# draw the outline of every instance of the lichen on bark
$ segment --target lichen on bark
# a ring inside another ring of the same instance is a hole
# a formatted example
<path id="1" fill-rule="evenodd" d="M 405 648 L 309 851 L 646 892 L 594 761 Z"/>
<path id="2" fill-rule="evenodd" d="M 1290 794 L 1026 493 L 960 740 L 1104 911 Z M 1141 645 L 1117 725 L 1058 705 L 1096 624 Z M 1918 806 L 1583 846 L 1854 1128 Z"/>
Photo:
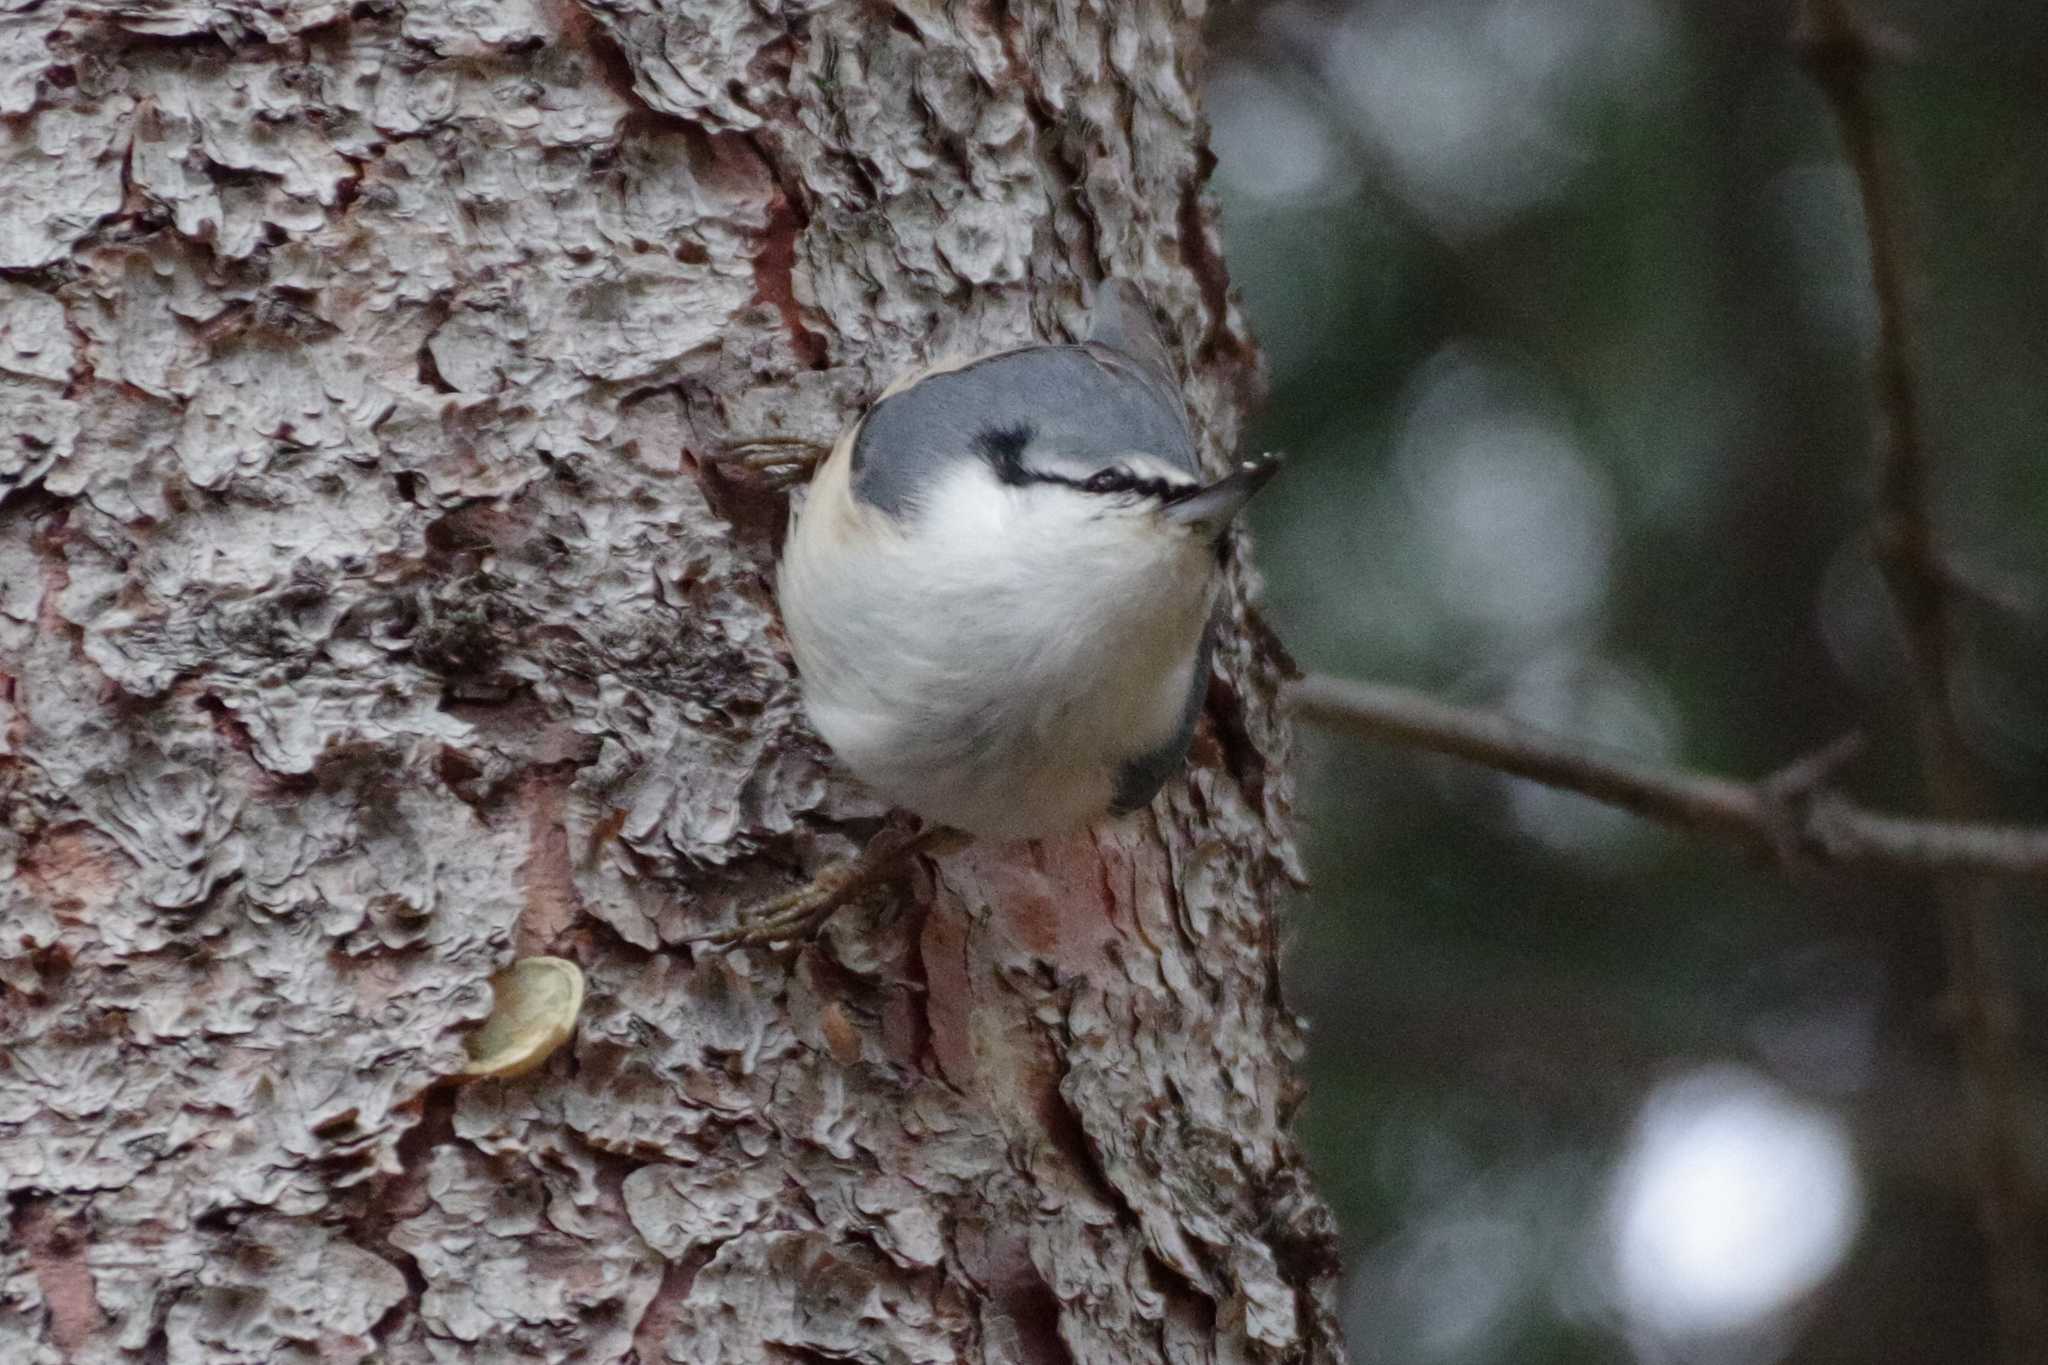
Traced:
<path id="1" fill-rule="evenodd" d="M 1136 281 L 1182 337 L 1190 403 L 1212 460 L 1232 451 L 1255 360 L 1225 283 L 1204 186 L 1197 14 L 1156 0 L 871 5 L 761 0 L 0 1 L 0 709 L 0 1189 L 0 1359 L 21 1360 L 1147 1361 L 1336 1359 L 1330 1231 L 1290 1133 L 1300 1032 L 1277 992 L 1275 903 L 1296 875 L 1275 665 L 1244 626 L 1242 569 L 1190 775 L 1131 821 L 1025 849 L 975 848 L 842 915 L 821 943 L 785 951 L 693 952 L 678 943 L 857 846 L 883 815 L 805 731 L 771 601 L 781 496 L 714 459 L 735 437 L 832 435 L 898 369 L 934 355 L 1074 332 L 1092 281 L 1111 271 Z M 590 983 L 579 1036 L 532 1077 L 451 1088 L 496 968 L 533 951 L 573 958 Z"/>

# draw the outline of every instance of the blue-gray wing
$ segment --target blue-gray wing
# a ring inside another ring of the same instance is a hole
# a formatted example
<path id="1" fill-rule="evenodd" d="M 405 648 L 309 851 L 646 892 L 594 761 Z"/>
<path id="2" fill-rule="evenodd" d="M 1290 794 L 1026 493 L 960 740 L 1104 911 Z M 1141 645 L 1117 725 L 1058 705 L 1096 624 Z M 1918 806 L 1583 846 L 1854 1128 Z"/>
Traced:
<path id="1" fill-rule="evenodd" d="M 1175 735 L 1158 748 L 1125 761 L 1118 770 L 1113 789 L 1111 809 L 1114 814 L 1124 814 L 1144 808 L 1183 764 L 1207 691 L 1210 676 L 1214 625 L 1213 619 L 1204 631 L 1180 725 Z"/>
<path id="2" fill-rule="evenodd" d="M 1134 355 L 1104 340 L 1067 345 L 1036 345 L 991 355 L 954 370 L 936 373 L 875 405 L 865 417 L 851 454 L 855 496 L 895 516 L 915 510 L 919 493 L 952 461 L 989 458 L 992 441 L 1044 468 L 1084 476 L 1120 455 L 1141 451 L 1198 475 L 1199 467 L 1180 391 L 1156 366 L 1166 358 L 1161 345 L 1153 356 Z"/>
<path id="3" fill-rule="evenodd" d="M 1161 382 L 1170 387 L 1176 384 L 1175 372 L 1165 338 L 1158 328 L 1154 316 L 1134 287 L 1121 279 L 1108 279 L 1099 286 L 1091 302 L 1089 332 L 1089 341 L 1135 360 Z"/>

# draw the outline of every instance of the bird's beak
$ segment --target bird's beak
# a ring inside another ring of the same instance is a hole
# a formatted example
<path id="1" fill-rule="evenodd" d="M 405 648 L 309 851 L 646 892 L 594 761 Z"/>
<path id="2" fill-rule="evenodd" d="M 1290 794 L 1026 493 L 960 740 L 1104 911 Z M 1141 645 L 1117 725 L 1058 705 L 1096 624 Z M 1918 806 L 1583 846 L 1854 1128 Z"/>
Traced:
<path id="1" fill-rule="evenodd" d="M 1276 455 L 1269 455 L 1243 462 L 1231 473 L 1168 505 L 1163 514 L 1177 524 L 1206 528 L 1220 534 L 1243 507 L 1280 469 L 1282 460 Z"/>

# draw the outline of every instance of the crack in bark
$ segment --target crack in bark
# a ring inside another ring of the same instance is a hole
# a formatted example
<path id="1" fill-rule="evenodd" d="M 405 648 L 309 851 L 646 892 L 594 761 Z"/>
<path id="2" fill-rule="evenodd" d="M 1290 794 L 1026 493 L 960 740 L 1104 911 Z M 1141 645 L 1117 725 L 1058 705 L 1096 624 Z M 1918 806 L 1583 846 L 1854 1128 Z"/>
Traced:
<path id="1" fill-rule="evenodd" d="M 806 328 L 795 292 L 795 269 L 798 242 L 808 225 L 808 212 L 801 200 L 801 180 L 782 164 L 771 138 L 761 133 L 744 134 L 744 144 L 750 149 L 777 188 L 754 262 L 757 299 L 777 309 L 793 350 L 804 368 L 817 371 L 829 368 L 826 338 Z"/>
<path id="2" fill-rule="evenodd" d="M 407 1320 L 414 1318 L 431 1285 L 417 1258 L 392 1238 L 397 1225 L 425 1211 L 430 1201 L 426 1176 L 435 1148 L 463 1142 L 454 1129 L 454 1115 L 459 1093 L 452 1085 L 438 1084 L 417 1096 L 418 1121 L 399 1137 L 393 1153 L 400 1170 L 364 1181 L 341 1220 L 356 1244 L 396 1266 L 404 1280 L 407 1293 L 370 1327 L 372 1339 L 387 1347 Z"/>
<path id="3" fill-rule="evenodd" d="M 703 128 L 693 121 L 650 104 L 639 89 L 637 75 L 623 46 L 599 17 L 578 0 L 545 0 L 546 7 L 557 21 L 559 35 L 565 45 L 582 49 L 593 60 L 591 69 L 605 87 L 628 106 L 627 121 L 620 140 L 630 135 L 664 131 L 703 134 Z"/>
<path id="4" fill-rule="evenodd" d="M 1200 285 L 1208 322 L 1198 349 L 1198 363 L 1207 364 L 1216 361 L 1227 344 L 1240 360 L 1256 361 L 1256 352 L 1229 329 L 1229 282 L 1227 270 L 1210 241 L 1211 226 L 1203 202 L 1203 189 L 1216 163 L 1213 153 L 1205 146 L 1198 149 L 1196 171 L 1184 185 L 1179 208 L 1178 225 L 1184 260 Z"/>

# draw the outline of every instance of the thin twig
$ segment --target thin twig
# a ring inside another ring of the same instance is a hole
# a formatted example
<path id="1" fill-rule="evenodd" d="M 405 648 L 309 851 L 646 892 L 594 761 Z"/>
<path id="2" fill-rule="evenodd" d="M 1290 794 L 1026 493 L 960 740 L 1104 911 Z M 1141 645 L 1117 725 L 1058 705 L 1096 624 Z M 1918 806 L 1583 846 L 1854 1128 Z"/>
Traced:
<path id="1" fill-rule="evenodd" d="M 1835 746 L 1759 782 L 1744 782 L 1588 748 L 1494 712 L 1461 708 L 1397 686 L 1311 676 L 1289 684 L 1283 698 L 1298 719 L 1342 734 L 1457 757 L 1506 773 L 1588 796 L 1672 828 L 1721 837 L 1768 855 L 1789 849 L 1820 864 L 1920 871 L 1962 869 L 2013 876 L 2048 877 L 2048 828 L 1918 820 L 1869 811 L 1833 793 L 1813 793 L 1809 767 L 1825 772 L 1840 758 Z"/>
<path id="2" fill-rule="evenodd" d="M 1871 35 L 1843 0 L 1805 0 L 1795 35 L 1807 70 L 1829 103 L 1860 191 L 1878 321 L 1873 397 L 1881 427 L 1874 533 L 1878 561 L 1896 606 L 1911 658 L 1919 763 L 1934 815 L 1950 822 L 1980 819 L 1988 810 L 1983 781 L 1958 727 L 1949 689 L 1952 665 L 1948 575 L 1935 543 L 1931 511 L 1929 457 L 1921 429 L 1906 297 L 1904 249 L 1881 124 L 1867 84 L 1874 57 Z M 1979 1208 L 2003 1359 L 2010 1365 L 2041 1361 L 2048 1352 L 2048 1270 L 2041 1262 L 2018 1098 L 2016 1016 L 2003 967 L 1997 887 L 1982 877 L 1952 871 L 1934 880 L 1944 925 L 1950 985 L 1981 1185 Z"/>

